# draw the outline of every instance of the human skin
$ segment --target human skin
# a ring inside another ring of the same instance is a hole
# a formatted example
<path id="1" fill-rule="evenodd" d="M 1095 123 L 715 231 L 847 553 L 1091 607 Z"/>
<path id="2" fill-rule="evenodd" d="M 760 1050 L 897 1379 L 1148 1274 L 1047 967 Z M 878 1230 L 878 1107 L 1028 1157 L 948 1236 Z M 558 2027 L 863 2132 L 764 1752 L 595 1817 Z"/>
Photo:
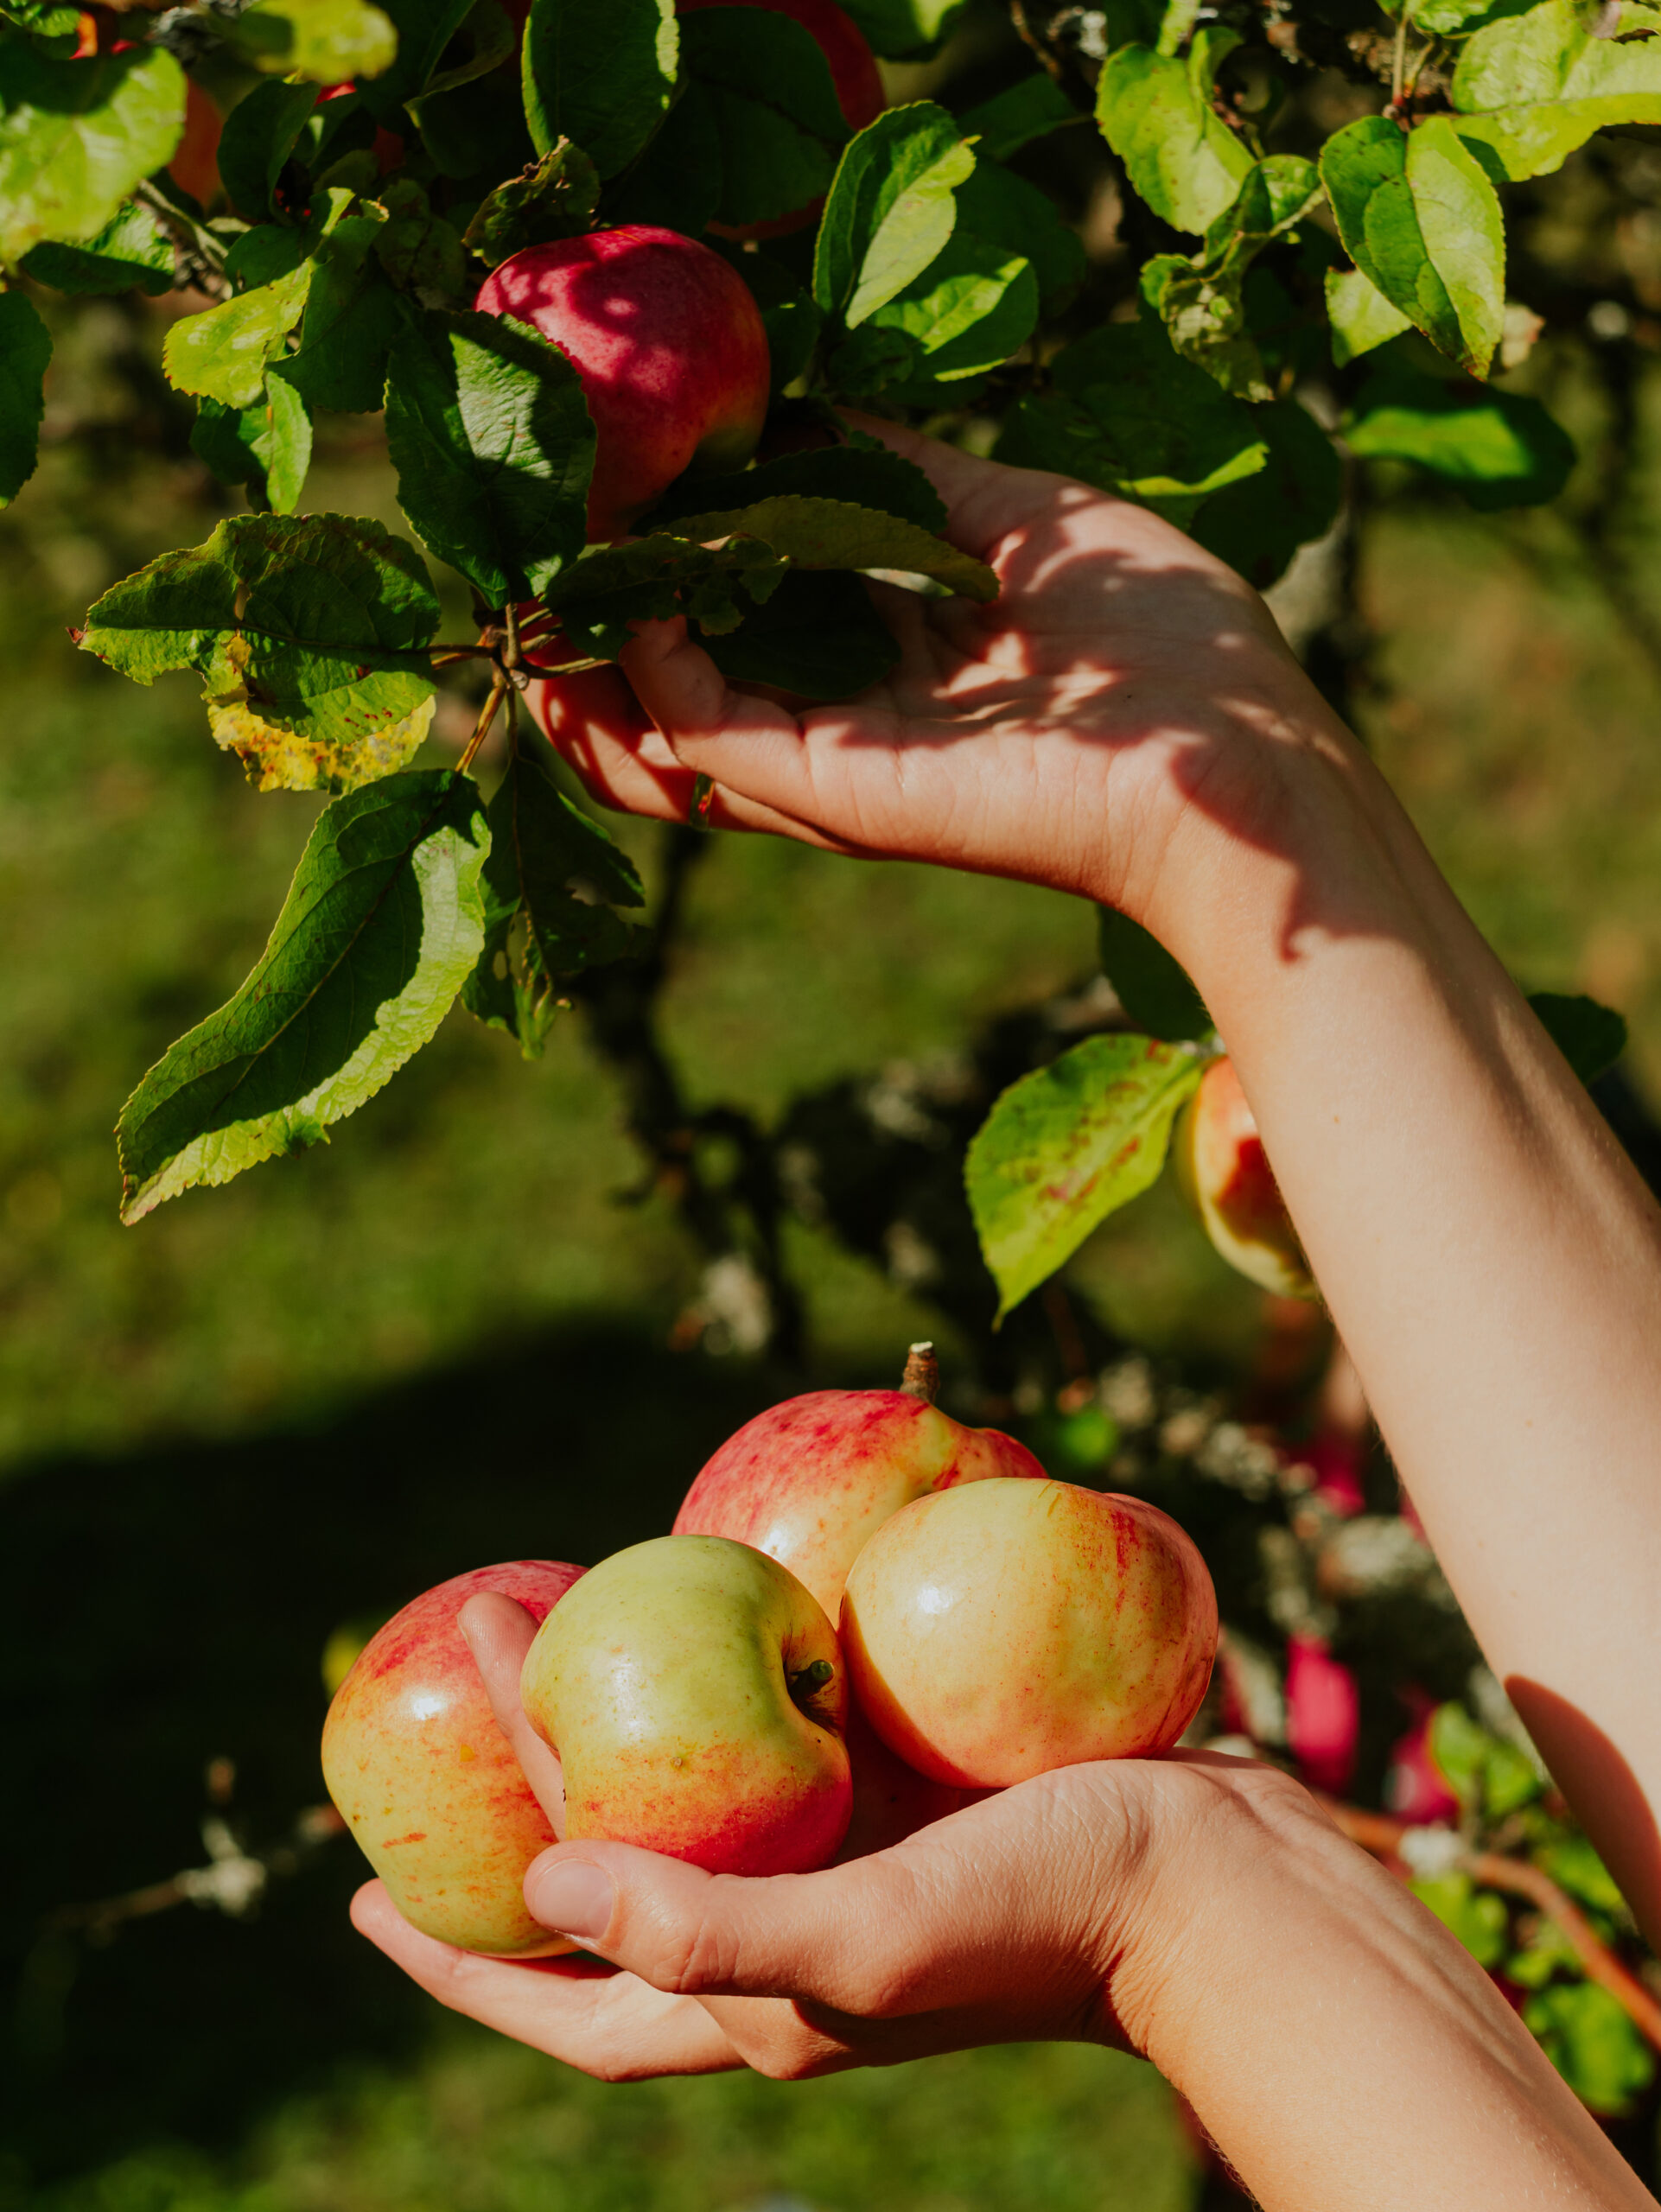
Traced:
<path id="1" fill-rule="evenodd" d="M 589 500 L 589 531 L 595 541 L 617 538 L 685 470 L 719 472 L 741 467 L 758 442 L 769 395 L 770 360 L 766 333 L 753 296 L 740 276 L 712 250 L 674 232 L 646 226 L 628 226 L 526 248 L 502 263 L 479 289 L 477 309 L 526 321 L 564 351 L 577 370 L 597 435 L 597 451 Z"/>
<path id="2" fill-rule="evenodd" d="M 562 749 L 599 798 L 640 814 L 684 820 L 698 773 L 713 779 L 712 824 L 771 830 L 843 852 L 926 860 L 1059 887 L 1130 912 L 1185 963 L 1227 1040 L 1302 1241 L 1449 1580 L 1560 1782 L 1651 1935 L 1661 1935 L 1661 1681 L 1654 1666 L 1661 1575 L 1655 1438 L 1661 1433 L 1661 1219 L 1588 1100 L 1441 878 L 1376 769 L 1322 704 L 1244 583 L 1157 518 L 1066 480 L 987 465 L 887 425 L 866 424 L 928 470 L 951 508 L 950 535 L 999 571 L 1003 595 L 988 609 L 880 595 L 903 650 L 893 676 L 855 702 L 794 714 L 729 688 L 678 624 L 645 628 L 623 658 L 641 706 L 557 716 Z M 1251 1764 L 1180 1755 L 1063 1769 L 990 1798 L 875 1856 L 791 1883 L 722 1884 L 611 1846 L 563 1846 L 527 1878 L 534 1908 L 625 1970 L 559 1961 L 538 1976 L 423 1942 L 368 1887 L 357 1923 L 445 2003 L 609 2079 L 747 2064 L 784 2076 L 1022 2036 L 1123 2037 L 1168 2075 L 1269 2212 L 1377 2212 L 1377 2207 L 1637 2207 L 1651 2202 L 1476 1965 L 1400 1886 L 1343 1840 L 1295 1783 Z M 475 1600 L 467 1626 L 510 1719 L 513 1673 L 497 1649 L 526 1630 L 502 1600 Z"/>
<path id="3" fill-rule="evenodd" d="M 1232 1060 L 1225 1054 L 1207 1066 L 1196 1092 L 1184 1108 L 1173 1135 L 1172 1152 L 1181 1186 L 1219 1254 L 1249 1279 L 1279 1295 L 1312 1297 L 1315 1287 Z"/>
<path id="4" fill-rule="evenodd" d="M 1193 1542 L 1169 1517 L 1145 1502 L 1060 1483 L 996 1479 L 914 1500 L 879 1529 L 854 1562 L 842 1605 L 841 1634 L 855 1698 L 876 1732 L 898 1756 L 930 1779 L 968 1788 L 1002 1788 L 1066 1764 L 1155 1754 L 1174 1745 L 1196 1713 L 1210 1678 L 1219 1629 L 1212 1579 Z"/>
<path id="5" fill-rule="evenodd" d="M 515 1601 L 532 1623 L 540 1622 L 582 1573 L 581 1567 L 549 1561 L 518 1561 L 475 1570 L 445 1581 L 400 1610 L 361 1650 L 331 1703 L 323 1733 L 322 1762 L 329 1795 L 401 1910 L 430 1936 L 483 1953 L 525 1957 L 563 1948 L 525 1910 L 521 1887 L 525 1871 L 556 1835 L 497 1722 L 456 1618 L 468 1599 L 487 1590 Z"/>
<path id="6" fill-rule="evenodd" d="M 592 1569 L 576 1599 L 548 1616 L 523 1662 L 519 1695 L 530 1723 L 561 1758 L 567 1835 L 618 1839 L 690 1860 L 713 1872 L 754 1875 L 802 1872 L 826 1865 L 849 1827 L 852 1789 L 845 1742 L 847 1675 L 830 1623 L 806 1589 L 786 1570 L 750 1547 L 717 1536 L 676 1535 L 630 1547 Z"/>
<path id="7" fill-rule="evenodd" d="M 696 1478 L 675 1519 L 675 1530 L 733 1537 L 780 1560 L 808 1587 L 830 1621 L 837 1619 L 847 1574 L 865 1542 L 900 1508 L 928 1493 L 995 1477 L 1044 1478 L 1044 1470 L 1026 1447 L 996 1430 L 969 1428 L 922 1398 L 896 1390 L 820 1391 L 792 1398 L 757 1415 L 720 1447 Z"/>

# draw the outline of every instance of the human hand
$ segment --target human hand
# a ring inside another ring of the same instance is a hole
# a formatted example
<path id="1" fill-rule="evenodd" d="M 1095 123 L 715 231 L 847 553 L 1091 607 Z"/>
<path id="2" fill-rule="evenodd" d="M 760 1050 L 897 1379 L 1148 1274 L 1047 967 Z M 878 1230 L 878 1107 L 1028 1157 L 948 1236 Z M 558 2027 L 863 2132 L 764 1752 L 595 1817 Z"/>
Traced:
<path id="1" fill-rule="evenodd" d="M 1274 813 L 1272 754 L 1327 718 L 1260 599 L 1235 573 L 1149 512 L 1059 477 L 983 461 L 888 423 L 865 425 L 926 471 L 950 509 L 946 534 L 999 575 L 1001 596 L 989 607 L 871 587 L 901 652 L 892 674 L 850 702 L 792 709 L 774 696 L 729 685 L 679 621 L 646 625 L 621 655 L 621 667 L 537 685 L 532 705 L 556 745 L 598 799 L 629 811 L 685 821 L 698 774 L 713 779 L 710 825 L 773 830 L 846 853 L 921 860 L 1034 880 L 1111 903 L 1147 919 L 1165 849 L 1190 807 L 1248 838 Z"/>

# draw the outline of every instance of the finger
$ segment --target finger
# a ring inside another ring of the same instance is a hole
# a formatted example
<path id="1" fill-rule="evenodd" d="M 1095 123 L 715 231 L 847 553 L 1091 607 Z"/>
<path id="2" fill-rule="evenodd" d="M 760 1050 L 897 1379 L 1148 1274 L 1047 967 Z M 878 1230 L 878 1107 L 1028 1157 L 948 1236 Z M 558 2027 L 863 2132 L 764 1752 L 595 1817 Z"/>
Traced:
<path id="1" fill-rule="evenodd" d="M 526 1871 L 525 1899 L 534 1916 L 666 1992 L 709 1998 L 786 1997 L 833 2037 L 851 2021 L 894 2019 L 925 2012 L 989 2006 L 1011 2024 L 1005 2032 L 1077 2032 L 1087 2014 L 1101 2026 L 1105 1932 L 1120 1902 L 1133 1830 L 1112 1768 L 1098 1764 L 1046 1775 L 950 1816 L 890 1850 L 819 1873 L 757 1879 L 721 1876 L 631 1847 L 583 1839 L 547 1851 Z"/>
<path id="2" fill-rule="evenodd" d="M 458 1625 L 472 1653 L 498 1722 L 557 1837 L 564 1835 L 564 1796 L 562 1767 L 556 1751 L 536 1732 L 523 1709 L 519 1685 L 525 1658 L 538 1627 L 526 1608 L 501 1592 L 484 1592 L 469 1599 L 458 1615 Z"/>
<path id="3" fill-rule="evenodd" d="M 360 1888 L 351 1903 L 353 1925 L 442 2005 L 596 2077 L 613 2082 L 729 2070 L 743 2063 L 707 2009 L 689 1998 L 665 1996 L 627 1974 L 604 1972 L 589 1958 L 503 1961 L 468 1953 L 425 1936 L 402 1918 L 380 1882 Z"/>

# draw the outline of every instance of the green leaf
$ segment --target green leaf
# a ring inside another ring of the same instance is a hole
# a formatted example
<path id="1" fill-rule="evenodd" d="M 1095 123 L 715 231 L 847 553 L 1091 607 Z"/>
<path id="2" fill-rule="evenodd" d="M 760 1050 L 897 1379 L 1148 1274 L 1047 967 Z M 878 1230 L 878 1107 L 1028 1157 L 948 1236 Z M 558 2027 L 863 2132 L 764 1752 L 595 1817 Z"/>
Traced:
<path id="1" fill-rule="evenodd" d="M 1573 2090 L 1594 2113 L 1614 2118 L 1627 2113 L 1654 2078 L 1656 2059 L 1630 2018 L 1610 1992 L 1588 1980 L 1552 1986 L 1527 1999 L 1522 2018 Z"/>
<path id="2" fill-rule="evenodd" d="M 843 10 L 861 29 L 875 54 L 888 59 L 920 60 L 930 58 L 939 48 L 964 14 L 968 0 L 849 0 Z"/>
<path id="3" fill-rule="evenodd" d="M 219 173 L 232 203 L 245 218 L 257 221 L 272 213 L 272 194 L 316 105 L 316 87 L 309 83 L 277 80 L 258 84 L 236 105 L 226 118 L 218 151 Z"/>
<path id="4" fill-rule="evenodd" d="M 1383 295 L 1359 269 L 1344 271 L 1328 270 L 1325 277 L 1325 295 L 1332 333 L 1332 353 L 1334 365 L 1341 367 L 1411 327 L 1410 318 Z"/>
<path id="5" fill-rule="evenodd" d="M 445 66 L 429 73 L 419 93 L 406 99 L 407 110 L 418 128 L 423 125 L 429 102 L 437 103 L 445 92 L 472 84 L 518 58 L 520 31 L 506 10 L 493 0 L 475 0 L 440 55 Z"/>
<path id="6" fill-rule="evenodd" d="M 490 268 L 531 245 L 578 236 L 592 229 L 600 192 L 599 175 L 587 155 L 568 139 L 563 139 L 525 173 L 499 186 L 481 201 L 465 233 L 464 245 Z"/>
<path id="7" fill-rule="evenodd" d="M 1457 1700 L 1448 1700 L 1438 1707 L 1431 1717 L 1426 1739 L 1427 1751 L 1435 1768 L 1466 1811 L 1474 1811 L 1481 1801 L 1483 1777 L 1489 1759 L 1499 1740 L 1478 1724 Z"/>
<path id="8" fill-rule="evenodd" d="M 1257 588 L 1263 590 L 1283 573 L 1299 546 L 1323 537 L 1337 518 L 1344 491 L 1343 466 L 1331 438 L 1296 399 L 1289 399 L 1254 409 L 1252 420 L 1268 450 L 1262 472 L 1219 491 L 1201 505 L 1189 527 L 1199 543 L 1229 563 Z"/>
<path id="9" fill-rule="evenodd" d="M 1628 1043 L 1628 1028 L 1624 1016 L 1588 996 L 1541 993 L 1528 995 L 1531 1007 L 1581 1083 L 1589 1085 L 1620 1059 Z"/>
<path id="10" fill-rule="evenodd" d="M 1634 10 L 1624 9 L 1616 37 L 1594 35 L 1595 11 L 1575 5 L 1574 0 L 1544 0 L 1543 3 L 1486 25 L 1469 39 L 1462 50 L 1451 89 L 1461 138 L 1485 149 L 1503 175 L 1518 180 L 1556 170 L 1566 156 L 1601 128 L 1661 123 L 1661 38 L 1626 35 Z"/>
<path id="11" fill-rule="evenodd" d="M 1199 992 L 1180 963 L 1147 930 L 1115 908 L 1098 907 L 1098 950 L 1101 966 L 1127 1016 L 1140 1029 L 1163 1042 L 1193 1041 L 1206 1037 L 1214 1027 Z"/>
<path id="12" fill-rule="evenodd" d="M 137 289 L 154 297 L 173 289 L 175 256 L 171 238 L 148 208 L 129 201 L 95 237 L 81 245 L 46 241 L 32 248 L 21 263 L 25 273 L 35 281 L 67 294 L 117 294 Z"/>
<path id="13" fill-rule="evenodd" d="M 80 60 L 48 60 L 21 39 L 0 39 L 0 263 L 16 261 L 41 239 L 82 243 L 100 232 L 141 180 L 169 161 L 182 132 L 186 91 L 184 73 L 165 48 L 147 46 Z"/>
<path id="14" fill-rule="evenodd" d="M 491 847 L 484 874 L 484 942 L 477 962 L 462 988 L 462 1003 L 476 1018 L 517 1038 L 527 1059 L 539 1057 L 557 1011 L 562 978 L 627 955 L 636 934 L 614 905 L 641 906 L 645 893 L 633 864 L 605 830 L 557 790 L 540 767 L 521 752 L 512 760 L 488 810 Z"/>
<path id="15" fill-rule="evenodd" d="M 430 312 L 418 316 L 393 353 L 385 391 L 388 451 L 398 475 L 398 504 L 433 553 L 460 570 L 494 607 L 538 594 L 583 547 L 595 437 L 580 381 L 568 358 L 527 324 L 475 312 Z"/>
<path id="16" fill-rule="evenodd" d="M 222 482 L 255 485 L 264 503 L 278 514 L 290 513 L 296 507 L 309 464 L 312 442 L 312 424 L 302 398 L 281 376 L 271 377 L 262 400 L 245 409 L 232 409 L 208 397 L 201 401 L 191 434 L 191 447 Z"/>
<path id="17" fill-rule="evenodd" d="M 748 502 L 742 507 L 678 519 L 677 536 L 703 544 L 737 535 L 759 541 L 796 568 L 895 571 L 930 578 L 968 598 L 985 604 L 997 596 L 997 580 L 986 565 L 914 523 L 840 500 L 790 493 Z"/>
<path id="18" fill-rule="evenodd" d="M 1270 452 L 1262 413 L 1225 394 L 1212 378 L 1174 353 L 1161 327 L 1149 320 L 1130 324 L 1106 324 L 1062 352 L 1051 364 L 1052 391 L 1019 402 L 996 448 L 999 458 L 1072 476 L 1138 502 L 1187 528 L 1208 497 L 1264 469 Z"/>
<path id="19" fill-rule="evenodd" d="M 426 189 L 412 176 L 393 179 L 379 195 L 388 219 L 373 238 L 373 251 L 390 280 L 397 288 L 454 295 L 469 289 L 461 240 L 452 224 L 432 213 Z"/>
<path id="20" fill-rule="evenodd" d="M 741 627 L 700 641 L 729 680 L 765 683 L 811 698 L 837 700 L 850 698 L 884 678 L 899 658 L 899 646 L 874 607 L 862 580 L 845 571 L 789 573 L 762 606 L 748 613 Z"/>
<path id="21" fill-rule="evenodd" d="M 720 192 L 714 213 L 720 222 L 736 228 L 795 213 L 823 195 L 830 184 L 848 133 L 825 54 L 810 31 L 787 16 L 751 5 L 702 8 L 680 19 L 681 64 L 697 95 L 706 104 L 719 153 Z"/>
<path id="22" fill-rule="evenodd" d="M 525 111 L 537 153 L 547 154 L 565 137 L 584 149 L 602 180 L 615 176 L 645 146 L 669 109 L 677 74 L 679 37 L 672 0 L 534 0 L 525 33 L 523 50 Z"/>
<path id="23" fill-rule="evenodd" d="M 1592 1845 L 1583 1835 L 1570 1835 L 1533 1853 L 1535 1862 L 1567 1893 L 1597 1911 L 1623 1918 L 1628 1912 L 1624 1897 Z"/>
<path id="24" fill-rule="evenodd" d="M 894 516 L 937 535 L 946 525 L 946 508 L 922 469 L 888 449 L 848 445 L 792 453 L 734 474 L 678 480 L 646 519 L 652 529 L 665 527 L 693 512 L 734 511 L 760 501 L 792 495 L 843 501 Z"/>
<path id="25" fill-rule="evenodd" d="M 237 295 L 213 308 L 174 322 L 164 336 L 162 357 L 165 372 L 175 388 L 239 410 L 256 404 L 264 396 L 268 368 L 284 349 L 289 334 L 301 321 L 315 270 L 308 260 L 277 281 Z"/>
<path id="26" fill-rule="evenodd" d="M 977 139 L 977 152 L 981 160 L 1002 162 L 1022 147 L 1059 129 L 1086 121 L 1086 118 L 1051 76 L 1041 70 L 1009 86 L 958 116 L 959 127 L 964 137 Z"/>
<path id="27" fill-rule="evenodd" d="M 1561 491 L 1576 457 L 1572 440 L 1537 399 L 1488 386 L 1428 376 L 1390 363 L 1376 371 L 1360 391 L 1343 435 L 1358 457 L 1408 461 L 1456 486 L 1473 506 L 1486 511 L 1548 502 Z"/>
<path id="28" fill-rule="evenodd" d="M 372 78 L 390 68 L 397 51 L 397 33 L 391 17 L 367 0 L 259 0 L 239 15 L 222 19 L 222 35 L 256 68 L 272 75 L 296 76 L 325 86 L 355 78 Z"/>
<path id="29" fill-rule="evenodd" d="M 729 251 L 728 259 L 744 278 L 759 308 L 768 341 L 771 395 L 776 397 L 808 369 L 823 327 L 823 317 L 812 297 L 780 264 L 761 254 Z"/>
<path id="30" fill-rule="evenodd" d="M 1176 352 L 1206 370 L 1225 390 L 1251 402 L 1268 401 L 1275 396 L 1259 349 L 1247 327 L 1244 282 L 1257 255 L 1275 239 L 1289 232 L 1321 200 L 1321 190 L 1314 164 L 1297 156 L 1271 156 L 1248 171 L 1235 200 L 1211 226 L 1200 253 L 1189 261 L 1176 256 L 1160 256 L 1143 267 L 1142 295 L 1162 318 Z"/>
<path id="31" fill-rule="evenodd" d="M 1175 1115 L 1199 1083 L 1201 1064 L 1190 1053 L 1141 1036 L 1091 1037 L 1004 1090 L 970 1146 L 965 1165 L 967 1192 L 983 1256 L 999 1289 L 1001 1318 L 1065 1262 L 1103 1219 L 1152 1185 L 1163 1164 Z"/>
<path id="32" fill-rule="evenodd" d="M 1031 261 L 1046 314 L 1054 314 L 1066 306 L 1082 285 L 1088 266 L 1082 242 L 1045 192 L 977 150 L 977 168 L 957 191 L 958 229 Z"/>
<path id="33" fill-rule="evenodd" d="M 1557 1923 L 1542 1916 L 1526 1926 L 1522 1946 L 1506 1960 L 1503 1971 L 1508 1980 L 1526 1989 L 1539 1989 L 1550 1983 L 1558 1973 L 1566 1971 L 1579 1978 L 1582 1971 L 1578 1955 Z"/>
<path id="34" fill-rule="evenodd" d="M 1362 117 L 1327 140 L 1320 164 L 1343 244 L 1362 274 L 1446 355 L 1478 377 L 1486 376 L 1502 330 L 1505 302 L 1505 243 L 1502 209 L 1486 172 L 1447 117 L 1430 117 L 1409 132 L 1384 117 Z"/>
<path id="35" fill-rule="evenodd" d="M 814 296 L 822 311 L 853 329 L 899 294 L 935 259 L 951 236 L 956 219 L 954 189 L 971 175 L 976 160 L 952 118 L 935 104 L 925 101 L 888 110 L 850 143 L 838 165 L 820 225 L 814 260 Z"/>
<path id="36" fill-rule="evenodd" d="M 297 350 L 283 363 L 283 371 L 314 409 L 373 413 L 382 406 L 390 349 L 406 326 L 407 309 L 380 265 L 375 251 L 386 216 L 384 208 L 372 205 L 337 222 L 314 248 Z"/>
<path id="37" fill-rule="evenodd" d="M 366 1103 L 433 1034 L 477 959 L 485 926 L 480 875 L 490 841 L 476 785 L 468 779 L 444 772 L 401 773 L 334 802 L 315 825 L 266 949 L 235 997 L 172 1047 L 126 1103 L 118 1129 L 124 1188 L 123 1220 L 131 1224 L 188 1187 L 223 1183 L 255 1163 L 319 1142 L 329 1126 Z"/>
<path id="38" fill-rule="evenodd" d="M 951 382 L 980 373 L 1011 357 L 1032 334 L 1041 312 L 1038 284 L 1030 262 L 1022 256 L 958 228 L 925 271 L 870 317 L 871 327 L 900 329 L 915 341 L 917 352 L 911 372 Z"/>
<path id="39" fill-rule="evenodd" d="M 262 788 L 344 790 L 400 767 L 419 745 L 432 715 L 434 685 L 423 647 L 436 631 L 439 610 L 426 569 L 415 549 L 374 521 L 327 515 L 229 517 L 202 545 L 164 555 L 111 589 L 92 608 L 80 644 L 122 673 L 146 685 L 169 671 L 191 668 L 201 675 L 214 741 L 238 753 Z"/>
<path id="40" fill-rule="evenodd" d="M 395 130 L 403 128 L 398 111 L 409 101 L 420 96 L 433 81 L 447 48 L 459 36 L 473 10 L 474 0 L 383 0 L 384 10 L 394 25 L 398 41 L 396 56 L 389 67 L 367 82 L 364 89 L 366 104 L 379 120 Z"/>
<path id="41" fill-rule="evenodd" d="M 1162 54 L 1145 45 L 1128 45 L 1109 56 L 1098 82 L 1097 118 L 1106 141 L 1123 162 L 1133 188 L 1155 213 L 1177 229 L 1203 233 L 1234 200 L 1253 158 L 1211 105 L 1215 69 L 1240 41 L 1237 32 L 1210 28 L 1199 33 L 1186 57 Z"/>
<path id="42" fill-rule="evenodd" d="M 1444 1924 L 1481 1967 L 1497 1966 L 1507 1950 L 1508 1915 L 1503 1898 L 1492 1891 L 1476 1891 L 1469 1874 L 1456 1871 L 1442 1876 L 1410 1880 L 1409 1888 Z"/>
<path id="43" fill-rule="evenodd" d="M 0 507 L 10 504 L 36 467 L 39 431 L 44 411 L 44 378 L 53 351 L 51 334 L 26 293 L 16 290 L 0 291 Z"/>
<path id="44" fill-rule="evenodd" d="M 630 622 L 685 613 L 695 617 L 713 634 L 734 628 L 780 584 L 787 567 L 767 545 L 752 537 L 737 537 L 718 549 L 660 532 L 613 545 L 590 548 L 557 578 L 544 594 L 544 605 L 557 616 L 564 636 L 582 653 L 613 658 L 628 639 Z"/>

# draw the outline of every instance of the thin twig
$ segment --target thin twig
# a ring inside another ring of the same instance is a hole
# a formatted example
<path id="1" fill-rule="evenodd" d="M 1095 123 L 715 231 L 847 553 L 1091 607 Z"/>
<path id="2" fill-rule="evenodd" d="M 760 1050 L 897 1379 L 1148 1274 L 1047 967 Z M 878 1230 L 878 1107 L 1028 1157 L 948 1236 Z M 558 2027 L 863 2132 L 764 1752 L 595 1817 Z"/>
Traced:
<path id="1" fill-rule="evenodd" d="M 457 765 L 456 773 L 464 775 L 471 766 L 487 737 L 510 686 L 506 677 L 499 675 L 485 702 L 468 744 Z"/>

